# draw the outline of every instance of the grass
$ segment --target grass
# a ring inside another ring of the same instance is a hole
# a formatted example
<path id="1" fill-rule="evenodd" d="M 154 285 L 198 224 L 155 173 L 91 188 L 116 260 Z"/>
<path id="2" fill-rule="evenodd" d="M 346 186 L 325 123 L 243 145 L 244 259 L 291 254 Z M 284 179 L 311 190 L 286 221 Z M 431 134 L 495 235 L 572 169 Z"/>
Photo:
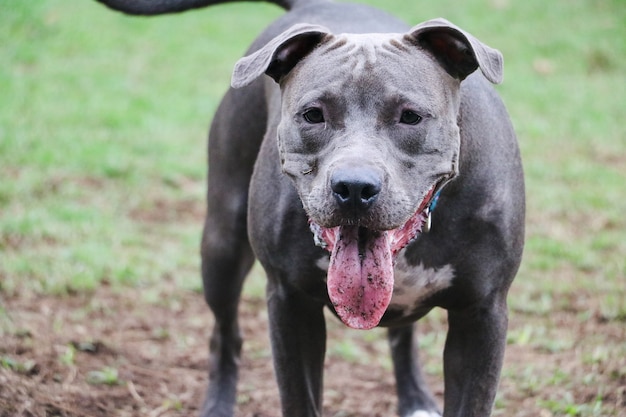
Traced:
<path id="1" fill-rule="evenodd" d="M 198 245 L 204 207 L 205 138 L 209 121 L 228 83 L 233 64 L 256 34 L 282 11 L 266 4 L 233 4 L 178 15 L 150 19 L 132 18 L 110 12 L 94 2 L 5 0 L 0 18 L 0 200 L 0 297 L 21 294 L 59 295 L 90 291 L 103 283 L 120 287 L 153 286 L 166 279 L 193 291 L 200 291 Z M 572 349 L 573 337 L 556 338 L 560 329 L 550 321 L 553 311 L 574 312 L 581 323 L 593 316 L 623 326 L 626 315 L 626 126 L 623 120 L 626 109 L 626 10 L 620 0 L 570 0 L 513 2 L 509 0 L 410 2 L 403 0 L 369 0 L 413 24 L 438 15 L 446 17 L 502 51 L 505 57 L 505 83 L 498 87 L 511 113 L 520 141 L 526 172 L 528 204 L 527 241 L 524 262 L 509 298 L 513 316 L 529 317 L 528 325 L 511 330 L 508 343 L 547 352 Z M 543 400 L 542 406 L 555 415 L 603 415 L 603 400 L 594 398 L 581 405 L 564 394 Z M 606 363 L 625 353 L 622 340 L 600 336 L 582 347 L 587 363 Z M 360 354 L 348 338 L 330 353 L 352 360 Z M 530 386 L 544 383 L 539 368 L 524 369 L 519 381 Z M 247 294 L 261 298 L 263 285 L 257 269 Z M 425 338 L 420 344 L 425 351 L 439 350 L 443 340 Z M 574 382 L 571 373 L 550 376 L 564 386 Z M 6 360 L 3 367 L 27 367 Z"/>
<path id="2" fill-rule="evenodd" d="M 119 378 L 117 369 L 110 367 L 105 367 L 100 370 L 93 371 L 89 373 L 87 379 L 88 383 L 95 385 L 118 385 L 122 383 L 122 382 Z"/>
<path id="3" fill-rule="evenodd" d="M 184 276 L 183 280 L 199 282 L 196 277 L 198 224 L 164 226 L 154 229 L 131 218 L 133 212 L 150 210 L 155 202 L 162 202 L 165 210 L 176 201 L 193 201 L 200 208 L 205 172 L 204 138 L 210 117 L 228 80 L 229 64 L 218 59 L 225 46 L 201 16 L 183 15 L 183 25 L 195 28 L 178 37 L 170 36 L 176 31 L 173 19 L 157 21 L 128 19 L 104 10 L 94 2 L 84 2 L 65 9 L 61 1 L 31 2 L 11 1 L 3 18 L 1 38 L 14 40 L 3 51 L 3 62 L 8 62 L 0 74 L 4 93 L 0 121 L 0 151 L 3 180 L 0 184 L 0 247 L 3 251 L 3 286 L 9 290 L 28 279 L 28 286 L 44 292 L 89 289 L 103 280 L 133 284 L 155 281 L 165 274 Z M 210 44 L 199 42 L 192 48 L 186 47 L 187 39 L 216 39 Z M 124 61 L 132 68 L 130 72 L 113 70 Z M 213 76 L 209 69 L 222 74 L 220 80 Z M 195 63 L 179 68 L 180 62 Z M 154 252 L 168 255 L 155 257 Z"/>

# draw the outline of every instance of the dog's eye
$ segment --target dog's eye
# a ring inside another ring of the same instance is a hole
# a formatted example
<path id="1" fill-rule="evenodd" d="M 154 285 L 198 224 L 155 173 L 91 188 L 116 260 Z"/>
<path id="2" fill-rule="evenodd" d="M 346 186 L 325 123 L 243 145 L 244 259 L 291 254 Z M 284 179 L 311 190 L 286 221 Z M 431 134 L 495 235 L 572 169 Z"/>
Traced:
<path id="1" fill-rule="evenodd" d="M 322 123 L 325 121 L 323 111 L 319 108 L 317 108 L 313 107 L 308 109 L 303 113 L 303 117 L 305 121 L 311 124 L 317 124 Z"/>
<path id="2" fill-rule="evenodd" d="M 401 115 L 400 119 L 400 123 L 405 124 L 413 125 L 417 125 L 422 119 L 422 117 L 413 111 L 409 110 L 404 110 Z"/>

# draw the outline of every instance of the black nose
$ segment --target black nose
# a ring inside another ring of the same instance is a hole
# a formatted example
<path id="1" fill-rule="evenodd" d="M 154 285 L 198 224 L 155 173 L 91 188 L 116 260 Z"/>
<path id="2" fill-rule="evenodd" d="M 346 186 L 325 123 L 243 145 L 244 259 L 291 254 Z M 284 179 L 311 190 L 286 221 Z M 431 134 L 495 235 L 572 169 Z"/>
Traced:
<path id="1" fill-rule="evenodd" d="M 331 189 L 336 200 L 342 209 L 359 212 L 366 210 L 375 202 L 382 189 L 382 181 L 380 175 L 374 170 L 370 168 L 351 168 L 349 169 L 339 169 L 334 172 L 331 178 Z"/>

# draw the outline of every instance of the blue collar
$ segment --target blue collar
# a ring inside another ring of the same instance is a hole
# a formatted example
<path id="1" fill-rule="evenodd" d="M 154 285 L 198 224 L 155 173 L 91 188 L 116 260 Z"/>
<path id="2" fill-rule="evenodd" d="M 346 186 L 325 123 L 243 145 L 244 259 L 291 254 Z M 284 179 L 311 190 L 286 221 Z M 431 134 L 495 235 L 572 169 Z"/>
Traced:
<path id="1" fill-rule="evenodd" d="M 427 233 L 431 230 L 432 222 L 432 213 L 436 207 L 441 193 L 442 187 L 436 193 L 429 204 L 426 210 L 426 215 L 427 217 L 426 222 L 424 226 L 423 232 Z"/>

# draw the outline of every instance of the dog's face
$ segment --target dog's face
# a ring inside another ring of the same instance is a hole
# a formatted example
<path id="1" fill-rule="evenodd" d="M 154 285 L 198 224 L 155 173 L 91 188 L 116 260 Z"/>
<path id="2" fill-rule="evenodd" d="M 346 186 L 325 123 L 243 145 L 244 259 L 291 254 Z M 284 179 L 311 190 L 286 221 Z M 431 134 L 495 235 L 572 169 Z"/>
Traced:
<path id="1" fill-rule="evenodd" d="M 356 225 L 376 231 L 385 231 L 399 228 L 424 207 L 436 186 L 455 175 L 460 145 L 459 132 L 457 124 L 459 81 L 446 73 L 436 60 L 401 35 L 333 35 L 314 50 L 281 80 L 282 113 L 278 131 L 278 138 L 282 169 L 294 182 L 306 211 L 311 220 L 323 228 Z"/>
<path id="2" fill-rule="evenodd" d="M 367 328 L 376 326 L 388 306 L 393 290 L 393 257 L 421 231 L 430 202 L 441 187 L 457 174 L 460 140 L 458 124 L 459 88 L 462 80 L 479 67 L 490 80 L 499 81 L 502 59 L 499 54 L 447 22 L 436 20 L 420 25 L 406 34 L 333 35 L 323 28 L 314 26 L 297 26 L 284 33 L 254 54 L 241 60 L 235 70 L 233 86 L 246 85 L 263 71 L 279 82 L 281 91 L 281 113 L 277 136 L 282 171 L 293 180 L 318 242 L 331 252 L 327 283 L 330 298 L 340 318 L 350 327 Z"/>

